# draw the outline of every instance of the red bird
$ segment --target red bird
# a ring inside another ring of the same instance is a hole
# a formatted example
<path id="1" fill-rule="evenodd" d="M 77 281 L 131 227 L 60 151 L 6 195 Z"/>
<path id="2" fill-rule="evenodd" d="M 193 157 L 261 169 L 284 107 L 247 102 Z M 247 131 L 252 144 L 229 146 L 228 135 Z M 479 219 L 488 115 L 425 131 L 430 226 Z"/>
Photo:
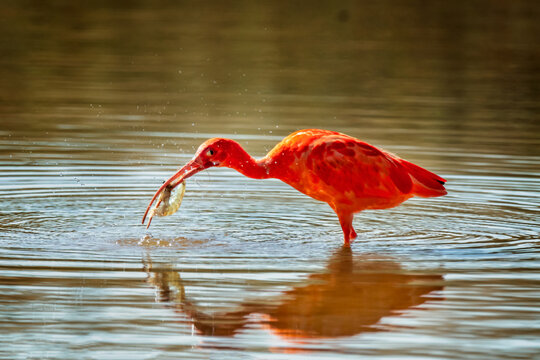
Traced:
<path id="1" fill-rule="evenodd" d="M 198 172 L 214 166 L 232 168 L 248 177 L 257 179 L 276 178 L 288 184 L 303 193 L 315 199 L 328 203 L 338 216 L 344 235 L 344 244 L 348 245 L 357 235 L 353 228 L 352 223 L 354 214 L 366 209 L 382 209 L 394 207 L 414 196 L 429 197 L 443 196 L 447 193 L 444 187 L 446 180 L 418 166 L 348 135 L 327 130 L 307 129 L 292 133 L 275 146 L 266 156 L 258 160 L 254 159 L 235 141 L 223 138 L 215 138 L 205 141 L 198 149 L 194 157 L 159 188 L 149 204 L 142 221 L 143 224 L 152 204 L 165 188 L 173 188 Z"/>

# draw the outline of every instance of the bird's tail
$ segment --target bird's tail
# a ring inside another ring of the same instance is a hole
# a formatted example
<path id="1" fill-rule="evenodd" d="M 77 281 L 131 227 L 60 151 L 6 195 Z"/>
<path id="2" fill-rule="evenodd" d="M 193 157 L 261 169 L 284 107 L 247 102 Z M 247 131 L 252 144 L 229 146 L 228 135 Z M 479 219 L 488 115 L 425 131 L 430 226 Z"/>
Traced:
<path id="1" fill-rule="evenodd" d="M 407 169 L 413 180 L 413 187 L 412 191 L 416 196 L 427 197 L 434 197 L 446 195 L 447 192 L 444 186 L 446 180 L 431 172 L 421 167 L 402 159 L 400 159 L 401 164 Z"/>

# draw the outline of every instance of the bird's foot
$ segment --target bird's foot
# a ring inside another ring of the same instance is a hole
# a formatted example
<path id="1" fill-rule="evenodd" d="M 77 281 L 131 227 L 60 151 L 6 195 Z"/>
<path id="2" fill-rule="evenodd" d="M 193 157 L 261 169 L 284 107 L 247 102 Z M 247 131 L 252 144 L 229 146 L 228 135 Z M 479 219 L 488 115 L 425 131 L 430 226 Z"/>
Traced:
<path id="1" fill-rule="evenodd" d="M 349 237 L 346 237 L 345 236 L 343 245 L 347 247 L 349 247 L 354 241 L 357 237 L 356 233 L 355 232 L 353 237 L 352 233 Z"/>

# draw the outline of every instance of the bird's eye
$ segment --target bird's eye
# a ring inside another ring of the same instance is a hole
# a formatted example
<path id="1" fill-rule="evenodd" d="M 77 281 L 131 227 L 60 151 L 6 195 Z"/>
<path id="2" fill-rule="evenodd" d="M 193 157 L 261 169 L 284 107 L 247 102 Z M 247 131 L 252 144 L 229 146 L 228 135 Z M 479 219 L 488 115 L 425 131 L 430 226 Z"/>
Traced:
<path id="1" fill-rule="evenodd" d="M 209 149 L 207 152 L 207 156 L 213 156 L 215 153 L 216 152 L 212 149 Z"/>

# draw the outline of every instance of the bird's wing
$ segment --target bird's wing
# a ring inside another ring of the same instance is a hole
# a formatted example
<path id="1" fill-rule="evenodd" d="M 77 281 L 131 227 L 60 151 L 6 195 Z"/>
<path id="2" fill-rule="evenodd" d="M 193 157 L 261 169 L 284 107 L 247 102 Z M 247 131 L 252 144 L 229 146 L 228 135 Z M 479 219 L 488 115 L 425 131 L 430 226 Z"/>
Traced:
<path id="1" fill-rule="evenodd" d="M 324 136 L 313 142 L 309 151 L 306 156 L 306 165 L 311 182 L 320 182 L 319 186 L 322 191 L 338 190 L 342 193 L 353 192 L 355 197 L 386 197 L 400 194 L 409 194 L 413 186 L 413 182 L 406 168 L 401 164 L 400 159 L 373 146 L 352 137 L 340 135 Z"/>

